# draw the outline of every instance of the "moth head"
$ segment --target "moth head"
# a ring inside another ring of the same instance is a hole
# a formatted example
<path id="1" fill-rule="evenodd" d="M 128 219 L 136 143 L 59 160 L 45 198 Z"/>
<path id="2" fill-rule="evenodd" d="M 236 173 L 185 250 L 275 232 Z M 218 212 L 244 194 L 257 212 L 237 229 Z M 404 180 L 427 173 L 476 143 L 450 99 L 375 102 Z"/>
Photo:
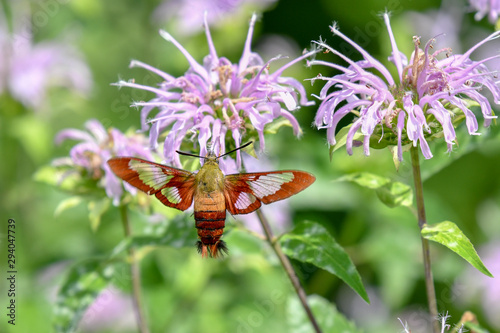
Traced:
<path id="1" fill-rule="evenodd" d="M 200 253 L 203 259 L 204 258 L 210 257 L 213 258 L 221 258 L 228 254 L 228 249 L 226 243 L 222 240 L 218 240 L 216 243 L 212 244 L 204 244 L 200 241 L 197 242 L 197 245 L 198 253 Z"/>

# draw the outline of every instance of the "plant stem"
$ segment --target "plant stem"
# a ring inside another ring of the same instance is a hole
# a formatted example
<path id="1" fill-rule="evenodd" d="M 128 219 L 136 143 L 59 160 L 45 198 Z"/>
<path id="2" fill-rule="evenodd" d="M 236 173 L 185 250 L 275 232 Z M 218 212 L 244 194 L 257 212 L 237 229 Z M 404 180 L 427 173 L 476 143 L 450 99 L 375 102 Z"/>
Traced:
<path id="1" fill-rule="evenodd" d="M 429 247 L 429 241 L 421 236 L 425 274 L 425 279 L 429 310 L 433 326 L 434 333 L 440 333 L 438 318 L 437 304 L 431 266 L 431 261 Z M 423 191 L 423 187 L 420 169 L 418 147 L 412 146 L 410 150 L 412 163 L 416 200 L 417 206 L 418 224 L 421 231 L 426 224 L 426 220 Z"/>
<path id="2" fill-rule="evenodd" d="M 135 250 L 133 247 L 129 247 L 128 252 L 131 261 L 130 265 L 130 269 L 132 282 L 132 299 L 134 311 L 138 327 L 140 333 L 150 333 L 146 323 L 142 305 L 141 277 L 139 264 L 136 260 Z M 122 205 L 120 208 L 121 217 L 125 235 L 127 237 L 131 237 L 131 229 L 128 217 L 128 212 L 126 206 Z"/>
<path id="3" fill-rule="evenodd" d="M 263 214 L 259 208 L 257 211 L 257 215 L 261 223 L 268 241 L 271 245 L 273 249 L 278 257 L 288 276 L 297 294 L 306 313 L 314 328 L 315 332 L 321 333 L 321 329 L 318 324 L 316 320 L 312 311 L 307 302 L 307 297 L 305 292 L 301 285 L 299 280 L 290 262 L 283 252 L 278 241 L 274 238 L 268 222 L 266 218 Z"/>

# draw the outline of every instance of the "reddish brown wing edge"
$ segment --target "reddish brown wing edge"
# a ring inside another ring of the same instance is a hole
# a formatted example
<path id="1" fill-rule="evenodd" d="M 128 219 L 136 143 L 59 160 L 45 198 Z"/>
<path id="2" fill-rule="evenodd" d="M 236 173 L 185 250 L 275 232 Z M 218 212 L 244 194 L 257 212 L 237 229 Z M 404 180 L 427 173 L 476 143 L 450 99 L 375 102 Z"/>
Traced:
<path id="1" fill-rule="evenodd" d="M 114 174 L 133 186 L 149 195 L 155 195 L 164 205 L 184 211 L 190 207 L 192 203 L 195 185 L 195 179 L 193 174 L 184 170 L 171 167 L 141 159 L 132 157 L 116 157 L 111 159 L 107 162 Z M 130 168 L 130 161 L 136 161 L 136 167 L 140 167 L 143 174 L 142 178 L 149 177 L 160 183 L 165 182 L 165 184 L 160 187 L 155 188 L 145 183 L 138 172 Z M 172 202 L 162 193 L 162 190 L 169 188 L 175 192 L 181 200 L 178 203 Z"/>
<path id="2" fill-rule="evenodd" d="M 315 177 L 311 173 L 294 170 L 283 170 L 281 171 L 254 173 L 233 174 L 225 177 L 225 184 L 224 193 L 226 200 L 226 208 L 232 215 L 241 214 L 248 214 L 260 208 L 261 203 L 268 204 L 277 201 L 285 199 L 305 189 L 315 181 Z M 293 173 L 293 179 L 286 181 L 280 178 L 283 175 L 287 175 Z M 238 200 L 242 195 L 247 205 L 240 203 L 238 205 Z M 266 176 L 265 179 L 260 177 Z"/>

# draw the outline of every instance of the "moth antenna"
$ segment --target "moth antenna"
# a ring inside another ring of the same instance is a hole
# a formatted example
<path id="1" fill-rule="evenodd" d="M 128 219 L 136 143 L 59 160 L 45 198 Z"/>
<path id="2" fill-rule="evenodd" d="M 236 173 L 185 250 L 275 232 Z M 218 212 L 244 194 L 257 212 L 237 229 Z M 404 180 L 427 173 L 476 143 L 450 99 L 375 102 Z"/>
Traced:
<path id="1" fill-rule="evenodd" d="M 248 146 L 254 142 L 252 141 L 251 141 L 241 146 L 226 153 L 217 157 L 217 159 L 218 159 L 232 153 L 236 151 L 244 148 Z M 176 150 L 177 153 L 181 155 L 193 157 L 206 159 L 206 157 L 202 156 L 196 155 L 189 153 Z M 215 154 L 213 150 L 214 147 L 210 144 L 209 143 L 207 148 L 210 153 L 214 155 Z"/>
<path id="2" fill-rule="evenodd" d="M 205 157 L 201 156 L 188 153 L 176 150 L 177 153 L 181 155 L 193 157 L 200 158 L 204 158 L 205 160 Z"/>
<path id="3" fill-rule="evenodd" d="M 217 158 L 221 158 L 232 153 L 236 151 L 244 148 L 248 146 L 254 142 L 252 141 L 250 141 L 248 142 L 242 146 L 241 146 L 226 153 L 217 157 Z"/>

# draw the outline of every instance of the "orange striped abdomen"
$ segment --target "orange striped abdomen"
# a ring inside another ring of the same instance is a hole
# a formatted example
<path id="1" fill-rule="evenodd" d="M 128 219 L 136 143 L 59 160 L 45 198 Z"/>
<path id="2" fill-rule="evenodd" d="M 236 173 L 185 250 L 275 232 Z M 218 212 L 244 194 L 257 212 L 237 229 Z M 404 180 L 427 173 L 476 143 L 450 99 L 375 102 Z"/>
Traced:
<path id="1" fill-rule="evenodd" d="M 225 200 L 222 191 L 213 191 L 215 192 L 207 193 L 199 192 L 195 194 L 194 203 L 194 217 L 196 222 L 196 226 L 201 244 L 199 245 L 199 249 L 203 257 L 209 256 L 217 257 L 220 250 L 225 251 L 224 243 L 220 240 L 225 226 L 226 213 Z"/>

